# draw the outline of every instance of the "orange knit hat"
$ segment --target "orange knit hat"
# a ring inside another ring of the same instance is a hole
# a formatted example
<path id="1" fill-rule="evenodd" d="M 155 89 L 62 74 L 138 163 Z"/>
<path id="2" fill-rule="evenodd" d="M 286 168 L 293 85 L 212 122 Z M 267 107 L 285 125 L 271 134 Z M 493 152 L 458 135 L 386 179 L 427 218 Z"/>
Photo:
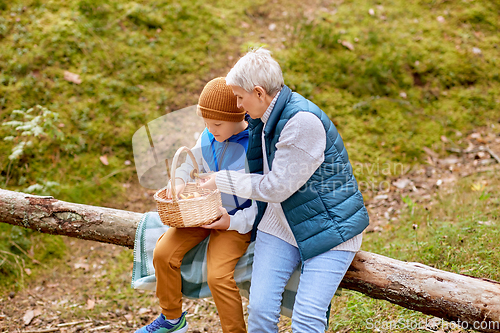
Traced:
<path id="1" fill-rule="evenodd" d="M 245 116 L 245 112 L 237 107 L 237 99 L 232 90 L 227 84 L 224 77 L 220 77 L 212 80 L 206 84 L 200 95 L 198 104 L 197 113 L 200 117 L 216 120 L 234 122 L 239 122 L 243 120 Z"/>

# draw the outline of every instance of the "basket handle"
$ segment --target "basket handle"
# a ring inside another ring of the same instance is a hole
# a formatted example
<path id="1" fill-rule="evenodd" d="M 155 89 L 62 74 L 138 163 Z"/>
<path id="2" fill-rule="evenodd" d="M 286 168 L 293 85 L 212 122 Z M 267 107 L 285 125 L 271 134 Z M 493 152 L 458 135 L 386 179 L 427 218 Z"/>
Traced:
<path id="1" fill-rule="evenodd" d="M 199 172 L 199 167 L 193 154 L 190 149 L 184 146 L 181 146 L 176 152 L 173 159 L 172 163 L 171 174 L 172 174 L 171 181 L 171 185 L 172 197 L 173 201 L 177 202 L 177 197 L 175 187 L 175 173 L 176 167 L 180 154 L 185 151 L 189 154 L 193 163 L 194 168 L 192 172 L 191 171 L 191 175 L 197 175 Z"/>

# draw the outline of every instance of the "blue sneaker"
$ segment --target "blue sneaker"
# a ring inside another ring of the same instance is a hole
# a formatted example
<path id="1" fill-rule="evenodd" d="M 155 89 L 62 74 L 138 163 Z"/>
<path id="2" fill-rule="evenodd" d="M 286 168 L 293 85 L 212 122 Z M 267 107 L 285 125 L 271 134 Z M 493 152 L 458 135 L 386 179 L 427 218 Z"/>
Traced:
<path id="1" fill-rule="evenodd" d="M 160 314 L 160 316 L 148 325 L 143 327 L 134 333 L 167 333 L 172 332 L 183 333 L 187 332 L 188 328 L 187 322 L 185 318 L 187 312 L 183 312 L 179 320 L 176 324 L 172 324 L 168 322 L 163 314 Z"/>

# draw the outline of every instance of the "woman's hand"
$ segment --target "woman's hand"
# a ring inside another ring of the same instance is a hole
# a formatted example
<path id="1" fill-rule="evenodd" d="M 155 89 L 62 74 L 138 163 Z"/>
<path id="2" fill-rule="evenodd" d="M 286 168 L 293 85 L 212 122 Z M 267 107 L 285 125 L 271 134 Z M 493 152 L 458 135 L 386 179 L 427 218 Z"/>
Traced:
<path id="1" fill-rule="evenodd" d="M 216 177 L 216 173 L 212 173 L 201 176 L 203 175 L 200 175 L 201 184 L 200 187 L 211 190 L 213 190 L 217 189 L 216 183 L 215 181 Z"/>
<path id="2" fill-rule="evenodd" d="M 208 225 L 203 225 L 202 227 L 207 229 L 211 229 L 226 230 L 229 228 L 230 224 L 230 217 L 225 208 L 221 207 L 219 207 L 219 208 L 223 215 L 218 219 L 212 223 Z"/>

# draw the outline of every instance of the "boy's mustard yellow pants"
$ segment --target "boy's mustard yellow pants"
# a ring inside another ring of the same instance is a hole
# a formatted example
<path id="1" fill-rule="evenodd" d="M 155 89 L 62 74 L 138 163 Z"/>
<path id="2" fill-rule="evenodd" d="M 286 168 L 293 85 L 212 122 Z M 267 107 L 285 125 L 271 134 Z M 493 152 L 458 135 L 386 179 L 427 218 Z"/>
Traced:
<path id="1" fill-rule="evenodd" d="M 171 227 L 158 240 L 154 250 L 153 261 L 156 278 L 156 295 L 159 299 L 162 312 L 167 319 L 176 319 L 182 315 L 182 286 L 180 268 L 184 255 L 197 244 L 210 235 L 209 245 L 207 251 L 207 281 L 217 308 L 223 332 L 228 333 L 235 333 L 246 332 L 246 327 L 244 319 L 241 298 L 238 288 L 234 280 L 234 271 L 239 258 L 244 255 L 250 242 L 251 232 L 242 235 L 236 231 L 205 229 L 200 227 L 176 228 Z"/>

